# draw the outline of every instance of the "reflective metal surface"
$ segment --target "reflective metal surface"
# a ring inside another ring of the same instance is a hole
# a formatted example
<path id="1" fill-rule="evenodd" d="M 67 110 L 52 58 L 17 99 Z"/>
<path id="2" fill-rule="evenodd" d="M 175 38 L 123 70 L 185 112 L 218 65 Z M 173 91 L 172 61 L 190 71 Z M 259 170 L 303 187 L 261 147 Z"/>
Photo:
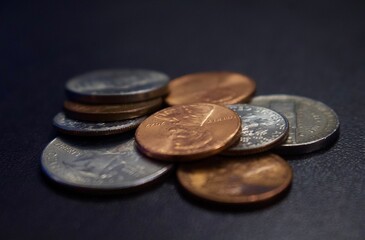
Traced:
<path id="1" fill-rule="evenodd" d="M 237 114 L 233 111 L 225 107 L 213 104 L 201 103 L 200 104 L 180 105 L 163 109 L 147 118 L 138 128 L 135 135 L 138 148 L 145 154 L 154 158 L 166 160 L 181 161 L 198 159 L 216 154 L 227 148 L 237 141 L 240 135 L 241 122 Z"/>
<path id="2" fill-rule="evenodd" d="M 268 95 L 255 97 L 250 104 L 266 107 L 274 110 L 284 115 L 289 120 L 289 135 L 285 143 L 281 145 L 278 149 L 282 152 L 293 154 L 307 153 L 321 149 L 326 147 L 333 143 L 337 138 L 339 134 L 339 120 L 335 112 L 326 105 L 321 102 L 298 96 L 284 95 Z"/>
<path id="3" fill-rule="evenodd" d="M 230 155 L 243 155 L 263 152 L 281 144 L 287 138 L 289 129 L 287 120 L 283 116 L 276 112 L 267 108 L 245 104 L 228 105 L 228 107 L 234 111 L 240 116 L 242 123 L 242 127 L 241 136 L 239 142 L 226 150 L 221 154 Z"/>
<path id="4" fill-rule="evenodd" d="M 255 82 L 246 76 L 238 73 L 228 72 L 207 72 L 203 73 L 188 74 L 173 80 L 169 83 L 169 88 L 170 92 L 166 100 L 169 105 L 173 105 L 197 103 L 201 102 L 219 104 L 232 104 L 249 101 L 255 92 L 256 86 Z"/>
<path id="5" fill-rule="evenodd" d="M 117 137 L 95 141 L 82 140 L 74 141 L 68 139 L 56 138 L 44 149 L 41 161 L 44 172 L 53 180 L 59 183 L 73 187 L 100 190 L 124 190 L 144 185 L 159 178 L 170 170 L 172 165 L 164 163 L 155 162 L 148 159 L 136 151 L 133 138 Z"/>
<path id="6" fill-rule="evenodd" d="M 143 101 L 149 99 L 156 98 L 161 96 L 167 94 L 168 90 L 167 86 L 169 78 L 166 74 L 154 71 L 135 69 L 127 69 L 123 70 L 104 70 L 87 73 L 83 75 L 72 78 L 66 84 L 66 92 L 70 100 L 79 102 L 92 103 L 121 103 Z"/>
<path id="7" fill-rule="evenodd" d="M 227 157 L 217 157 L 199 162 L 180 164 L 177 172 L 178 180 L 185 189 L 196 196 L 212 201 L 222 203 L 241 204 L 254 203 L 269 200 L 281 193 L 290 185 L 293 175 L 292 170 L 288 163 L 277 155 L 271 154 L 255 155 L 251 157 L 241 157 L 237 158 Z"/>
<path id="8" fill-rule="evenodd" d="M 133 119 L 111 122 L 85 122 L 67 118 L 63 112 L 60 112 L 54 117 L 53 122 L 54 127 L 59 131 L 63 133 L 71 135 L 86 136 L 94 136 L 111 135 L 125 132 L 138 127 L 141 122 L 147 118 L 145 116 Z"/>
<path id="9" fill-rule="evenodd" d="M 99 122 L 123 120 L 130 119 L 142 116 L 155 111 L 161 106 L 162 102 L 162 98 L 157 98 L 141 102 L 132 103 L 100 105 L 96 105 L 86 104 L 68 101 L 65 101 L 64 105 L 64 109 L 67 116 L 71 118 L 83 121 L 95 121 Z"/>

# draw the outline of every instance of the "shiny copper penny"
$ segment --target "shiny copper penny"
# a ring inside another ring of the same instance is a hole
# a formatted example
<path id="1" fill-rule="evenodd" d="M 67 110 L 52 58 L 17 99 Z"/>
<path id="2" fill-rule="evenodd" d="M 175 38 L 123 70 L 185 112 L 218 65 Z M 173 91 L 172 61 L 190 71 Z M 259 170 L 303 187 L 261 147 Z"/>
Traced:
<path id="1" fill-rule="evenodd" d="M 239 158 L 219 157 L 212 159 L 199 162 L 180 165 L 177 172 L 178 180 L 186 190 L 199 197 L 219 203 L 242 204 L 252 203 L 264 201 L 271 199 L 284 191 L 290 184 L 292 180 L 292 170 L 288 163 L 276 154 L 266 154 L 264 155 L 257 155 L 245 158 L 243 157 Z"/>
<path id="2" fill-rule="evenodd" d="M 172 80 L 169 84 L 170 93 L 166 99 L 166 102 L 170 105 L 188 104 L 201 102 L 219 104 L 232 104 L 244 102 L 248 102 L 255 92 L 256 86 L 255 82 L 246 76 L 238 73 L 228 72 L 207 72 L 205 73 L 198 73 L 186 75 Z"/>
<path id="3" fill-rule="evenodd" d="M 182 161 L 198 159 L 216 154 L 229 147 L 240 138 L 241 122 L 239 116 L 233 111 L 223 106 L 213 104 L 199 103 L 200 104 L 180 105 L 166 108 L 152 115 L 142 122 L 136 131 L 135 137 L 138 148 L 145 154 L 153 158 L 164 160 Z"/>
<path id="4" fill-rule="evenodd" d="M 93 105 L 67 101 L 64 102 L 64 109 L 67 116 L 74 119 L 85 121 L 94 121 L 98 122 L 115 121 L 130 119 L 139 117 L 155 111 L 161 106 L 162 102 L 162 98 L 156 98 L 148 101 L 132 103 L 120 104 L 98 105 Z"/>

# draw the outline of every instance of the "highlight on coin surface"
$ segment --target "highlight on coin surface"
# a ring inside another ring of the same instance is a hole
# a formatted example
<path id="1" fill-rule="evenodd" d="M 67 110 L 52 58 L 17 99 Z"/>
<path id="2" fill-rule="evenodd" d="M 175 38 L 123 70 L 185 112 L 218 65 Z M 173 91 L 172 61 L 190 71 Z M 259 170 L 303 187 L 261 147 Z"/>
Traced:
<path id="1" fill-rule="evenodd" d="M 136 131 L 136 141 L 139 150 L 150 157 L 163 160 L 182 161 L 193 160 L 202 158 L 216 154 L 227 148 L 237 141 L 240 137 L 241 123 L 239 116 L 233 111 L 223 106 L 205 103 L 197 103 L 199 104 L 180 105 L 166 108 L 152 115 L 142 122 Z"/>
<path id="2" fill-rule="evenodd" d="M 219 203 L 234 204 L 245 204 L 262 202 L 270 200 L 281 194 L 290 186 L 293 176 L 292 170 L 289 164 L 279 156 L 274 154 L 254 155 L 248 157 L 226 157 L 222 156 L 197 162 L 180 164 L 177 171 L 178 179 L 183 188 L 192 194 L 203 199 Z"/>
<path id="3" fill-rule="evenodd" d="M 233 104 L 245 102 L 248 102 L 254 94 L 256 87 L 255 81 L 246 76 L 238 73 L 228 72 L 206 72 L 202 73 L 189 74 L 172 80 L 169 84 L 169 90 L 170 92 L 165 101 L 170 105 L 175 105 L 197 103 L 201 102 L 217 104 Z"/>
<path id="4" fill-rule="evenodd" d="M 160 97 L 168 93 L 168 86 L 169 78 L 166 74 L 156 71 L 136 69 L 115 69 L 113 70 L 101 70 L 88 73 L 70 79 L 66 84 L 66 92 L 69 99 L 76 102 L 93 103 L 99 104 L 104 103 L 122 103 L 144 101 L 146 100 Z"/>
<path id="5" fill-rule="evenodd" d="M 328 106 L 321 102 L 307 98 L 298 96 L 286 95 L 269 95 L 265 96 L 259 96 L 252 99 L 251 104 L 254 105 L 266 107 L 274 110 L 284 115 L 287 119 L 289 123 L 289 134 L 287 140 L 277 148 L 281 153 L 296 154 L 307 153 L 322 149 L 332 144 L 339 137 L 339 120 L 335 112 Z"/>
<path id="6" fill-rule="evenodd" d="M 134 141 L 133 137 L 126 138 L 124 137 L 116 137 L 94 141 L 82 140 L 75 141 L 70 139 L 56 138 L 51 142 L 47 146 L 44 150 L 41 159 L 42 169 L 47 176 L 58 183 L 71 187 L 89 190 L 101 190 L 105 191 L 114 190 L 128 190 L 143 186 L 156 180 L 171 170 L 172 165 L 170 164 L 152 161 L 139 153 L 135 150 Z"/>
<path id="7" fill-rule="evenodd" d="M 280 114 L 270 109 L 262 107 L 245 104 L 228 105 L 228 107 L 240 116 L 242 124 L 242 129 L 239 142 L 221 153 L 225 155 L 244 155 L 257 153 L 266 151 L 283 143 L 287 138 L 289 129 L 287 119 Z"/>

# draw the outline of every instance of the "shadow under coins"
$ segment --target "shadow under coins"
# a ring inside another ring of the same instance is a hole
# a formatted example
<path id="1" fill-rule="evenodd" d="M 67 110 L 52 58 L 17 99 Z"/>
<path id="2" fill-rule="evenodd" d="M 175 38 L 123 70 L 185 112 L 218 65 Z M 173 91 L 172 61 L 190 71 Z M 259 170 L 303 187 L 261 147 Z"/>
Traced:
<path id="1" fill-rule="evenodd" d="M 333 144 L 324 148 L 320 150 L 315 151 L 308 153 L 302 153 L 294 154 L 296 153 L 287 154 L 280 152 L 273 151 L 273 153 L 277 154 L 284 158 L 286 160 L 291 161 L 295 161 L 306 160 L 314 157 L 323 155 L 329 152 L 331 148 L 333 148 L 336 143 Z"/>

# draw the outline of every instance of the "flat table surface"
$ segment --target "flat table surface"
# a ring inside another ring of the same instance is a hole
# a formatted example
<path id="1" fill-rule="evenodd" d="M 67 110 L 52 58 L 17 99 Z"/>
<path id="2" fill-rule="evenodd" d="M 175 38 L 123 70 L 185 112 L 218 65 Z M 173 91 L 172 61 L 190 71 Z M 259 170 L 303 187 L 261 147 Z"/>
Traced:
<path id="1" fill-rule="evenodd" d="M 189 1 L 163 1 L 2 1 L 0 9 L 0 194 L 0 239 L 7 239 L 266 239 L 365 239 L 365 158 L 364 129 L 365 109 L 365 1 L 266 1 Z M 257 83 L 256 95 L 275 94 L 287 94 L 303 96 L 324 102 L 336 111 L 340 119 L 341 129 L 339 140 L 330 148 L 310 154 L 284 157 L 294 169 L 294 179 L 289 193 L 273 204 L 264 207 L 235 209 L 211 206 L 189 198 L 180 190 L 174 173 L 158 185 L 140 193 L 108 196 L 94 196 L 66 190 L 51 183 L 41 172 L 40 159 L 42 150 L 57 134 L 52 127 L 52 117 L 61 110 L 65 98 L 64 85 L 69 78 L 92 70 L 113 68 L 139 68 L 163 71 L 173 78 L 189 73 L 220 70 L 241 72 L 251 76 Z"/>

